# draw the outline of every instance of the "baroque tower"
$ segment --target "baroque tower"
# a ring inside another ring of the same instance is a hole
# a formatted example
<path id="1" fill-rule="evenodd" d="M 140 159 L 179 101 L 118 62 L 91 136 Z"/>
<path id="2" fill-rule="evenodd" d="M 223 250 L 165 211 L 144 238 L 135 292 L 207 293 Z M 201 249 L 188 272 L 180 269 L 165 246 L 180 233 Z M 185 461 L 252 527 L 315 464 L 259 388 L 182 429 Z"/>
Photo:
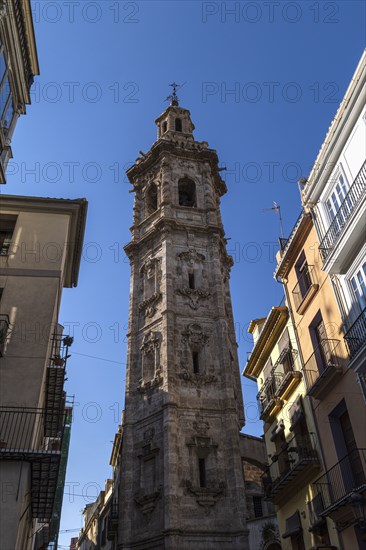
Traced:
<path id="1" fill-rule="evenodd" d="M 148 153 L 141 155 L 127 173 L 135 194 L 132 239 L 125 249 L 131 263 L 131 273 L 125 411 L 122 449 L 118 549 L 220 550 L 247 549 L 245 494 L 239 445 L 239 433 L 244 423 L 243 404 L 228 275 L 234 261 L 227 253 L 219 201 L 228 189 L 221 178 L 216 151 L 208 147 L 208 142 L 195 142 L 189 110 L 180 107 L 174 91 L 170 106 L 157 118 L 158 138 Z"/>

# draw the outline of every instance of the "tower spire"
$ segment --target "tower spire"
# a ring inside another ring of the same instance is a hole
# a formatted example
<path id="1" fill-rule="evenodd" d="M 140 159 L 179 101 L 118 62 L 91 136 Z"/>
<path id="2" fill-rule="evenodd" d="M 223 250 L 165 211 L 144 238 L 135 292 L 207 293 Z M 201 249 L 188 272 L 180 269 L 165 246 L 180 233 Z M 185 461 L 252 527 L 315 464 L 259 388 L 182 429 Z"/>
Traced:
<path id="1" fill-rule="evenodd" d="M 170 105 L 175 106 L 179 106 L 179 99 L 176 92 L 182 86 L 174 82 L 168 85 L 171 87 L 172 87 L 172 94 L 167 97 L 166 100 L 171 102 Z"/>

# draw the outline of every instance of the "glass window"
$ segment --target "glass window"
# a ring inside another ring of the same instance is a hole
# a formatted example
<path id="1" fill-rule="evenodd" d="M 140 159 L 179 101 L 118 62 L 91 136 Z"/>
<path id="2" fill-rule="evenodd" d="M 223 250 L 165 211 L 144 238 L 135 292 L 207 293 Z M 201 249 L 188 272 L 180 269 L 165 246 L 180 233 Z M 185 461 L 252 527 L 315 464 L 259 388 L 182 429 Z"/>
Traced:
<path id="1" fill-rule="evenodd" d="M 3 51 L 0 56 L 0 84 L 2 83 L 6 70 L 6 64 L 5 59 Z"/>
<path id="2" fill-rule="evenodd" d="M 349 194 L 349 186 L 344 176 L 340 173 L 337 179 L 337 181 L 331 193 L 326 201 L 326 205 L 330 220 L 335 225 L 336 231 L 339 231 L 343 226 L 345 222 L 345 217 L 348 218 L 353 206 L 352 198 Z"/>
<path id="3" fill-rule="evenodd" d="M 6 107 L 2 122 L 2 127 L 7 130 L 10 128 L 13 117 L 14 112 L 13 103 L 12 99 L 10 98 Z"/>
<path id="4" fill-rule="evenodd" d="M 351 279 L 352 287 L 358 303 L 362 311 L 366 306 L 366 262 L 364 262 L 360 269 L 359 269 Z"/>
<path id="5" fill-rule="evenodd" d="M 10 95 L 10 86 L 8 78 L 8 76 L 6 76 L 5 80 L 2 86 L 0 94 L 0 115 L 2 119 L 4 114 L 5 109 L 7 106 L 8 99 Z"/>

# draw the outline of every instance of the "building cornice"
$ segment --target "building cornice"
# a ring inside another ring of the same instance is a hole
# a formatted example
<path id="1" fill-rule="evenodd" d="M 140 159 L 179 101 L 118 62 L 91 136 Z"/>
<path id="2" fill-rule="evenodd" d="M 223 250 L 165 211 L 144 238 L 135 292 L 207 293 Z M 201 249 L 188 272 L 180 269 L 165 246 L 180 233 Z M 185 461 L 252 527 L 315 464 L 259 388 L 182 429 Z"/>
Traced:
<path id="1" fill-rule="evenodd" d="M 302 211 L 292 231 L 284 249 L 281 253 L 281 257 L 274 273 L 275 280 L 279 278 L 284 279 L 287 275 L 293 264 L 296 258 L 302 249 L 313 224 L 310 213 Z"/>
<path id="2" fill-rule="evenodd" d="M 278 307 L 273 307 L 268 315 L 257 340 L 254 346 L 243 372 L 243 376 L 250 378 L 257 378 L 264 367 L 274 346 L 277 342 L 280 335 L 287 323 L 289 316 L 289 312 L 287 306 L 280 306 Z M 251 332 L 254 328 L 254 327 L 253 325 Z"/>
<path id="3" fill-rule="evenodd" d="M 77 287 L 81 259 L 84 235 L 85 231 L 88 203 L 85 198 L 77 199 L 64 199 L 37 197 L 17 196 L 1 194 L 0 210 L 8 212 L 13 211 L 14 213 L 25 212 L 44 213 L 57 215 L 64 214 L 71 216 L 71 220 L 67 242 L 67 257 L 64 286 L 68 288 Z"/>
<path id="4" fill-rule="evenodd" d="M 325 138 L 306 183 L 302 191 L 302 196 L 303 204 L 310 202 L 316 202 L 321 192 L 321 182 L 327 179 L 334 168 L 334 164 L 342 150 L 351 130 L 361 111 L 364 105 L 365 101 L 366 65 L 366 50 L 364 50 L 355 72 L 342 101 L 328 130 Z"/>

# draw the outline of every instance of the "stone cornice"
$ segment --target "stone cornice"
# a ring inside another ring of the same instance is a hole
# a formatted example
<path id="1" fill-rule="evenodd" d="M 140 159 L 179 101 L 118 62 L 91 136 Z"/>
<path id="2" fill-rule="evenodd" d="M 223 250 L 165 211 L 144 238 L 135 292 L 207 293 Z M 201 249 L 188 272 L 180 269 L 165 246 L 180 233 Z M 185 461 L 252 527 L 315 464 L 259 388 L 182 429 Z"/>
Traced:
<path id="1" fill-rule="evenodd" d="M 153 166 L 157 161 L 161 159 L 162 155 L 168 153 L 176 156 L 180 159 L 183 158 L 196 161 L 205 161 L 210 163 L 215 184 L 216 190 L 220 196 L 224 195 L 227 191 L 227 186 L 220 176 L 218 169 L 218 157 L 215 150 L 203 147 L 199 142 L 193 142 L 189 148 L 185 148 L 179 147 L 176 143 L 159 139 L 145 156 L 137 159 L 137 161 L 126 173 L 131 183 L 134 184 L 135 179 Z"/>

